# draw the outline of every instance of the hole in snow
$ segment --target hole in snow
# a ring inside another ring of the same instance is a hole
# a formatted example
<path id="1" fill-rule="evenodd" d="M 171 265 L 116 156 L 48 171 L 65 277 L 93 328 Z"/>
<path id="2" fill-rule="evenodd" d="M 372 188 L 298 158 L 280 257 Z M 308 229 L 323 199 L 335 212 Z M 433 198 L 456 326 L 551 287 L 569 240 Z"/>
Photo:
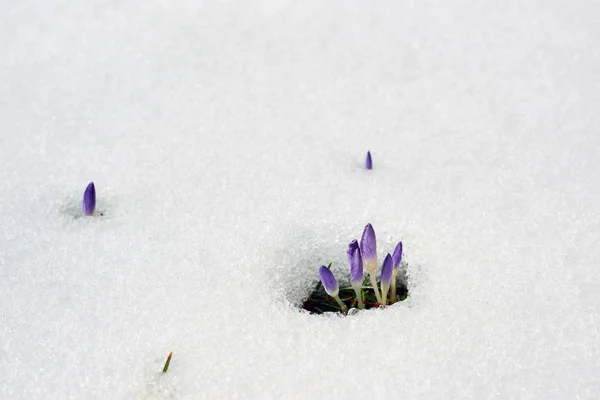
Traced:
<path id="1" fill-rule="evenodd" d="M 342 313 L 340 306 L 335 299 L 327 294 L 320 280 L 314 284 L 312 290 L 303 302 L 301 308 L 312 314 L 322 314 L 328 312 Z M 387 304 L 389 305 L 404 301 L 408 296 L 407 264 L 402 262 L 398 269 L 398 274 L 396 278 L 396 292 L 393 296 L 391 289 L 388 293 L 387 298 Z M 353 314 L 359 311 L 356 293 L 348 280 L 339 280 L 339 298 L 348 309 L 348 314 Z M 369 278 L 366 273 L 361 290 L 362 300 L 366 310 L 381 307 L 377 300 Z M 380 283 L 377 279 L 377 284 L 380 290 Z"/>

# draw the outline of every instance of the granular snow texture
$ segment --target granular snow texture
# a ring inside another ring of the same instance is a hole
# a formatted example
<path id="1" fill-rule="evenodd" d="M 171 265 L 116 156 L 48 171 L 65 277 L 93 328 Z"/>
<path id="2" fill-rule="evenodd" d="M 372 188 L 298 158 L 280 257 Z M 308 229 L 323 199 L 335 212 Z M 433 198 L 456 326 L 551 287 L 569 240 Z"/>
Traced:
<path id="1" fill-rule="evenodd" d="M 115 1 L 25 0 L 4 3 L 0 17 L 0 399 L 385 399 L 596 399 L 600 397 L 600 46 L 600 3 L 593 1 L 304 1 Z M 337 279 L 347 279 L 346 247 L 370 221 L 377 230 L 379 261 L 403 240 L 411 295 L 403 303 L 346 317 L 309 315 L 298 308 L 318 280 L 318 266 L 332 262 Z M 82 190 L 93 180 L 97 189 L 97 216 L 81 217 Z M 373 154 L 373 171 L 362 167 L 367 149 Z M 174 353 L 168 373 L 160 374 L 169 351 Z"/>

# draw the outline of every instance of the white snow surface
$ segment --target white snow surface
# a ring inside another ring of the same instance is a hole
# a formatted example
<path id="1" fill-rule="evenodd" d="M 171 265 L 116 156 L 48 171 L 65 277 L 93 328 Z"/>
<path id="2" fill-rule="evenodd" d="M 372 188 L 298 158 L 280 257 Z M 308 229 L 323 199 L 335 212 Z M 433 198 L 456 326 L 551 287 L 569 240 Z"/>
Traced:
<path id="1" fill-rule="evenodd" d="M 210 1 L 22 0 L 3 3 L 0 15 L 0 398 L 5 399 L 452 399 L 591 399 L 600 397 L 600 3 L 596 1 L 354 1 Z M 298 308 L 318 279 L 318 266 L 331 262 L 338 279 L 347 279 L 346 247 L 369 221 L 376 228 L 380 261 L 402 239 L 408 268 L 410 297 L 403 303 L 346 317 L 309 315 Z M 81 196 L 88 182 L 95 181 L 100 216 L 81 218 Z M 372 151 L 374 170 L 363 170 L 365 151 Z M 160 374 L 169 351 L 174 353 L 168 373 Z"/>

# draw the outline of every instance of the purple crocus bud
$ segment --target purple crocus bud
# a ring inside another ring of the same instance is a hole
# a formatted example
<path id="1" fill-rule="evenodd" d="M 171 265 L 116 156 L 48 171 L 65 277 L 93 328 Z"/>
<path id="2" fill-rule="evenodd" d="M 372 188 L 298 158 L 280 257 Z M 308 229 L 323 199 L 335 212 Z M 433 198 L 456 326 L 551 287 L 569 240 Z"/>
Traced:
<path id="1" fill-rule="evenodd" d="M 364 304 L 362 300 L 363 269 L 363 262 L 360 249 L 359 248 L 357 240 L 353 240 L 348 247 L 347 254 L 350 266 L 350 275 L 351 285 L 355 291 L 359 309 L 364 309 Z"/>
<path id="2" fill-rule="evenodd" d="M 370 151 L 368 151 L 366 156 L 365 163 L 365 167 L 367 170 L 371 170 L 372 168 L 372 159 Z"/>
<path id="3" fill-rule="evenodd" d="M 377 286 L 375 273 L 377 269 L 376 239 L 374 230 L 371 224 L 369 222 L 364 229 L 360 243 L 361 254 L 363 259 L 364 267 L 368 272 L 373 289 L 378 302 L 383 304 L 382 299 Z"/>
<path id="4" fill-rule="evenodd" d="M 394 271 L 395 270 L 399 267 L 402 257 L 403 247 L 402 242 L 399 242 L 393 252 L 392 257 Z"/>
<path id="5" fill-rule="evenodd" d="M 331 271 L 325 266 L 321 266 L 319 272 L 322 283 L 325 290 L 330 296 L 334 297 L 338 296 L 339 289 L 337 281 L 335 277 Z"/>
<path id="6" fill-rule="evenodd" d="M 354 250 L 359 248 L 358 242 L 355 238 L 348 246 L 348 249 L 346 253 L 349 264 L 351 264 L 354 251 Z"/>
<path id="7" fill-rule="evenodd" d="M 391 255 L 388 253 L 385 258 L 382 266 L 381 277 L 381 281 L 382 285 L 386 285 L 389 286 L 391 281 L 393 269 L 393 263 Z"/>
<path id="8" fill-rule="evenodd" d="M 348 258 L 350 266 L 350 277 L 351 283 L 354 287 L 355 284 L 362 285 L 363 279 L 363 262 L 360 249 L 359 248 L 357 240 L 353 240 L 349 245 L 347 253 Z"/>
<path id="9" fill-rule="evenodd" d="M 96 204 L 96 200 L 95 187 L 93 182 L 90 182 L 86 188 L 83 198 L 82 210 L 84 215 L 89 216 L 93 215 Z"/>
<path id="10" fill-rule="evenodd" d="M 376 238 L 374 230 L 370 223 L 365 226 L 361 239 L 360 244 L 361 253 L 363 260 L 365 268 L 369 273 L 374 273 L 377 268 Z"/>
<path id="11" fill-rule="evenodd" d="M 398 269 L 401 262 L 402 258 L 403 247 L 402 242 L 399 242 L 393 252 L 392 257 L 393 270 L 392 274 L 391 281 L 390 303 L 393 304 L 397 299 L 396 292 L 397 294 L 397 277 L 399 269 Z"/>
<path id="12" fill-rule="evenodd" d="M 384 260 L 382 267 L 381 278 L 381 295 L 383 303 L 381 303 L 385 305 L 387 301 L 387 296 L 390 286 L 392 278 L 393 266 L 392 256 L 388 253 Z"/>
<path id="13" fill-rule="evenodd" d="M 348 248 L 346 252 L 348 262 L 351 266 L 354 255 L 355 249 L 356 251 L 359 247 L 358 242 L 356 239 L 349 243 Z"/>

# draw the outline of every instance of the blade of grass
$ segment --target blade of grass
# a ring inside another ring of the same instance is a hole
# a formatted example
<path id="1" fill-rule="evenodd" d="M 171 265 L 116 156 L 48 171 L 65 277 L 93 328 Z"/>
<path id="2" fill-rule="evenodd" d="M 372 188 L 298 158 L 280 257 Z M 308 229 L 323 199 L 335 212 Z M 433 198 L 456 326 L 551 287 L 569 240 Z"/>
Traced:
<path id="1" fill-rule="evenodd" d="M 171 351 L 167 359 L 163 369 L 163 374 L 167 372 L 171 359 L 173 353 Z"/>

